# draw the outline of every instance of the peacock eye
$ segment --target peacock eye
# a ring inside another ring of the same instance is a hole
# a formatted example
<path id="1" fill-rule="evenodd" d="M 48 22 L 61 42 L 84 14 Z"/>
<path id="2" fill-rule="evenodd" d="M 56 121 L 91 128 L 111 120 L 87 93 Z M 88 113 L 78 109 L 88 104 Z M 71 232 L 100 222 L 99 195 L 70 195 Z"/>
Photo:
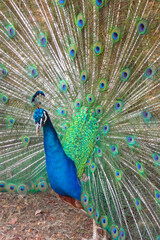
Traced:
<path id="1" fill-rule="evenodd" d="M 146 33 L 148 26 L 148 21 L 146 20 L 142 20 L 138 22 L 137 29 L 139 34 L 143 34 Z"/>

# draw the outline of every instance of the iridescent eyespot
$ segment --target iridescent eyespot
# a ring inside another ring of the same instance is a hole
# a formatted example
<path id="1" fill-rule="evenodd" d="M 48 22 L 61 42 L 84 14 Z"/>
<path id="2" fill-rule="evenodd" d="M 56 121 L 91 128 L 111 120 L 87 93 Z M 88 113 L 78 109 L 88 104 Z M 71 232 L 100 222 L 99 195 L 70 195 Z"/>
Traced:
<path id="1" fill-rule="evenodd" d="M 102 54 L 103 51 L 102 44 L 101 42 L 98 42 L 94 44 L 93 49 L 94 55 L 99 56 L 101 54 Z"/>
<path id="2" fill-rule="evenodd" d="M 110 126 L 108 122 L 103 126 L 103 133 L 106 134 L 110 131 Z"/>
<path id="3" fill-rule="evenodd" d="M 91 104 L 93 104 L 95 100 L 94 96 L 92 94 L 88 94 L 86 98 L 88 103 Z"/>
<path id="4" fill-rule="evenodd" d="M 88 214 L 91 216 L 93 216 L 93 208 L 90 206 L 89 205 L 87 211 L 88 209 Z"/>
<path id="5" fill-rule="evenodd" d="M 47 189 L 47 184 L 44 180 L 43 182 L 39 182 L 38 186 L 38 190 L 42 192 L 45 192 Z"/>
<path id="6" fill-rule="evenodd" d="M 82 106 L 82 101 L 79 99 L 77 99 L 74 103 L 74 105 L 77 110 L 81 108 Z"/>
<path id="7" fill-rule="evenodd" d="M 97 155 L 101 157 L 103 154 L 102 149 L 101 148 L 97 148 Z"/>
<path id="8" fill-rule="evenodd" d="M 12 38 L 16 35 L 15 30 L 15 29 L 12 25 L 8 25 L 7 28 L 7 33 L 10 38 Z"/>
<path id="9" fill-rule="evenodd" d="M 28 69 L 28 76 L 31 78 L 33 78 L 37 76 L 38 74 L 36 66 L 30 66 Z"/>
<path id="10" fill-rule="evenodd" d="M 100 218 L 100 222 L 103 228 L 106 229 L 107 229 L 108 224 L 108 220 L 107 216 L 103 216 L 101 217 Z"/>
<path id="11" fill-rule="evenodd" d="M 116 145 L 111 145 L 110 148 L 113 155 L 117 155 L 119 153 L 118 146 Z"/>
<path id="12" fill-rule="evenodd" d="M 117 27 L 115 27 L 111 33 L 111 38 L 113 42 L 114 43 L 115 43 L 119 41 L 121 36 L 121 32 L 119 28 Z"/>
<path id="13" fill-rule="evenodd" d="M 127 140 L 128 145 L 132 146 L 133 145 L 136 143 L 135 138 L 134 136 L 130 135 L 131 136 L 127 136 L 126 140 Z"/>
<path id="14" fill-rule="evenodd" d="M 92 162 L 91 158 L 90 160 L 89 158 L 87 161 L 87 166 L 90 166 Z"/>
<path id="15" fill-rule="evenodd" d="M 99 85 L 97 86 L 99 86 L 99 90 L 102 91 L 103 91 L 107 90 L 108 86 L 107 84 L 107 80 L 106 79 L 102 79 L 99 81 Z"/>
<path id="16" fill-rule="evenodd" d="M 97 168 L 95 163 L 92 162 L 90 166 L 90 170 L 91 172 L 95 172 L 96 168 Z"/>
<path id="17" fill-rule="evenodd" d="M 81 30 L 83 29 L 86 23 L 86 19 L 84 17 L 82 13 L 79 13 L 77 17 L 76 22 L 77 27 Z"/>
<path id="18" fill-rule="evenodd" d="M 101 139 L 100 135 L 97 135 L 96 138 L 96 142 L 100 141 L 100 137 Z"/>
<path id="19" fill-rule="evenodd" d="M 96 221 L 97 222 L 98 222 L 100 215 L 98 210 L 97 209 L 94 213 L 94 217 Z"/>
<path id="20" fill-rule="evenodd" d="M 0 193 L 2 191 L 6 191 L 7 186 L 5 182 L 6 181 L 0 181 Z"/>
<path id="21" fill-rule="evenodd" d="M 27 185 L 21 184 L 23 185 L 19 185 L 17 188 L 17 192 L 22 195 L 25 195 L 26 194 L 28 190 L 26 186 Z"/>
<path id="22" fill-rule="evenodd" d="M 111 234 L 113 239 L 117 239 L 117 238 L 119 234 L 119 230 L 117 226 L 116 225 L 112 225 L 111 230 Z"/>
<path id="23" fill-rule="evenodd" d="M 81 79 L 82 83 L 85 83 L 87 81 L 88 77 L 87 71 L 85 70 L 81 72 Z"/>
<path id="24" fill-rule="evenodd" d="M 77 47 L 75 45 L 71 44 L 70 45 L 68 51 L 69 55 L 72 60 L 76 57 L 77 51 Z"/>
<path id="25" fill-rule="evenodd" d="M 124 104 L 123 103 L 121 100 L 117 100 L 114 105 L 114 107 L 115 111 L 120 112 L 122 109 Z"/>
<path id="26" fill-rule="evenodd" d="M 119 240 L 125 240 L 126 239 L 126 235 L 124 230 L 125 229 L 121 228 L 119 234 Z"/>
<path id="27" fill-rule="evenodd" d="M 141 201 L 139 199 L 135 199 L 136 206 L 138 210 L 141 210 L 142 206 L 141 208 Z"/>
<path id="28" fill-rule="evenodd" d="M 21 137 L 22 142 L 25 148 L 26 147 L 28 146 L 30 141 L 30 137 L 26 136 L 22 136 L 24 137 Z"/>
<path id="29" fill-rule="evenodd" d="M 154 153 L 153 156 L 154 162 L 156 166 L 160 165 L 160 154 L 156 153 Z"/>
<path id="30" fill-rule="evenodd" d="M 94 3 L 98 10 L 99 9 L 100 9 L 104 6 L 105 0 L 94 0 Z"/>
<path id="31" fill-rule="evenodd" d="M 68 88 L 68 84 L 65 80 L 61 80 L 63 81 L 60 81 L 59 90 L 62 92 L 67 92 Z"/>
<path id="32" fill-rule="evenodd" d="M 39 34 L 39 39 L 38 39 L 40 46 L 45 47 L 47 44 L 47 37 L 42 33 Z"/>
<path id="33" fill-rule="evenodd" d="M 13 127 L 15 123 L 15 119 L 12 117 L 7 117 L 7 126 L 9 129 Z"/>
<path id="34" fill-rule="evenodd" d="M 131 74 L 131 70 L 129 68 L 125 68 L 127 69 L 122 70 L 120 74 L 120 77 L 122 81 L 128 81 L 129 78 Z"/>
<path id="35" fill-rule="evenodd" d="M 137 162 L 136 165 L 138 173 L 143 174 L 144 172 L 144 168 L 142 163 Z"/>
<path id="36" fill-rule="evenodd" d="M 143 34 L 146 33 L 148 26 L 148 21 L 146 20 L 141 20 L 143 21 L 139 21 L 137 25 L 137 29 L 139 34 Z"/>
<path id="37" fill-rule="evenodd" d="M 156 190 L 155 191 L 155 198 L 157 203 L 160 203 L 160 192 Z"/>
<path id="38" fill-rule="evenodd" d="M 4 65 L 0 65 L 0 79 L 5 78 L 7 76 L 8 72 L 8 70 L 6 69 Z"/>
<path id="39" fill-rule="evenodd" d="M 69 124 L 67 123 L 63 123 L 62 126 L 62 131 L 65 131 L 63 132 L 67 131 L 67 130 L 69 126 Z"/>
<path id="40" fill-rule="evenodd" d="M 88 194 L 84 193 L 81 195 L 81 200 L 83 205 L 87 206 L 88 204 L 89 199 Z"/>
<path id="41" fill-rule="evenodd" d="M 66 5 L 67 1 L 68 0 L 57 0 L 59 5 L 63 7 Z"/>
<path id="42" fill-rule="evenodd" d="M 11 184 L 7 185 L 7 191 L 11 193 L 15 192 L 17 190 L 17 186 L 14 184 Z"/>
<path id="43" fill-rule="evenodd" d="M 145 77 L 149 79 L 155 75 L 157 71 L 157 69 L 153 66 L 149 66 L 145 71 L 144 76 L 145 74 Z"/>
<path id="44" fill-rule="evenodd" d="M 96 114 L 96 115 L 101 116 L 103 114 L 103 110 L 102 106 L 98 105 L 100 106 L 97 106 L 95 110 Z"/>
<path id="45" fill-rule="evenodd" d="M 61 106 L 58 110 L 58 115 L 61 116 L 66 116 L 67 113 L 65 108 L 61 108 Z"/>
<path id="46" fill-rule="evenodd" d="M 115 177 L 117 181 L 120 181 L 122 178 L 122 171 L 120 170 L 115 170 Z"/>

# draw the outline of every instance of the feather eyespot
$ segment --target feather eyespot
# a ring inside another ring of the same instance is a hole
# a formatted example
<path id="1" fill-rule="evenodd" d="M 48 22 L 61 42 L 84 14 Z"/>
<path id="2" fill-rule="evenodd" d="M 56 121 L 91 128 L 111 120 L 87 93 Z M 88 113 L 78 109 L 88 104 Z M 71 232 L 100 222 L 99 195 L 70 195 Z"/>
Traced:
<path id="1" fill-rule="evenodd" d="M 4 65 L 0 65 L 0 79 L 5 78 L 7 76 L 8 72 L 8 70 L 6 69 Z"/>
<path id="2" fill-rule="evenodd" d="M 139 34 L 145 34 L 148 28 L 148 21 L 146 20 L 141 20 L 143 21 L 139 21 L 137 25 L 137 29 Z"/>
<path id="3" fill-rule="evenodd" d="M 94 55 L 100 56 L 98 55 L 102 54 L 103 51 L 102 44 L 101 42 L 96 42 L 98 43 L 95 43 L 93 47 Z"/>
<path id="4" fill-rule="evenodd" d="M 75 45 L 71 44 L 70 45 L 68 51 L 69 55 L 72 60 L 76 57 L 77 51 L 77 47 Z"/>
<path id="5" fill-rule="evenodd" d="M 35 78 L 38 74 L 36 66 L 30 66 L 28 69 L 28 76 L 31 78 Z"/>
<path id="6" fill-rule="evenodd" d="M 144 169 L 143 164 L 142 164 L 138 162 L 137 161 L 136 165 L 138 173 L 143 174 L 144 173 Z"/>
<path id="7" fill-rule="evenodd" d="M 10 38 L 13 38 L 16 34 L 15 29 L 12 25 L 8 25 L 7 28 L 7 33 Z"/>
<path id="8" fill-rule="evenodd" d="M 108 220 L 107 216 L 103 216 L 101 217 L 100 218 L 100 222 L 103 228 L 106 229 L 107 229 L 108 224 Z"/>
<path id="9" fill-rule="evenodd" d="M 118 227 L 115 225 L 114 224 L 111 228 L 111 234 L 114 240 L 115 239 L 118 237 L 119 233 Z"/>
<path id="10" fill-rule="evenodd" d="M 61 92 L 67 92 L 68 88 L 68 83 L 64 80 L 63 80 L 60 82 L 59 89 Z"/>
<path id="11" fill-rule="evenodd" d="M 81 30 L 83 29 L 86 23 L 86 19 L 84 17 L 82 13 L 79 13 L 77 17 L 76 22 L 77 27 Z"/>
<path id="12" fill-rule="evenodd" d="M 115 177 L 117 181 L 121 181 L 122 177 L 122 171 L 120 170 L 115 170 Z"/>
<path id="13" fill-rule="evenodd" d="M 97 9 L 100 9 L 104 6 L 105 0 L 94 0 L 95 5 Z"/>
<path id="14" fill-rule="evenodd" d="M 129 78 L 131 74 L 131 70 L 128 68 L 124 69 L 122 72 L 121 70 L 120 76 L 122 81 L 128 81 Z"/>
<path id="15" fill-rule="evenodd" d="M 138 210 L 141 210 L 142 206 L 141 208 L 141 201 L 139 199 L 135 199 L 135 203 Z"/>
<path id="16" fill-rule="evenodd" d="M 94 96 L 92 94 L 88 94 L 86 98 L 87 98 L 87 102 L 90 104 L 93 104 L 95 100 Z"/>
<path id="17" fill-rule="evenodd" d="M 106 79 L 102 79 L 99 81 L 99 85 L 97 86 L 99 86 L 99 90 L 102 91 L 103 91 L 107 90 L 108 86 L 107 84 L 107 80 Z"/>
<path id="18" fill-rule="evenodd" d="M 21 186 L 20 184 L 17 188 L 17 192 L 22 195 L 25 195 L 28 191 L 27 186 L 23 184 Z"/>
<path id="19" fill-rule="evenodd" d="M 59 5 L 62 7 L 64 7 L 66 5 L 67 1 L 68 0 L 58 0 Z"/>
<path id="20" fill-rule="evenodd" d="M 160 203 L 160 192 L 156 190 L 155 191 L 155 199 L 157 203 Z"/>
<path id="21" fill-rule="evenodd" d="M 18 187 L 14 184 L 11 184 L 7 185 L 7 191 L 11 193 L 16 192 L 17 188 Z"/>
<path id="22" fill-rule="evenodd" d="M 6 181 L 0 181 L 0 191 L 6 191 L 7 189 L 6 190 L 7 186 L 6 183 L 4 182 Z"/>
<path id="23" fill-rule="evenodd" d="M 88 75 L 86 70 L 85 70 L 81 72 L 81 82 L 84 83 L 88 80 Z"/>
<path id="24" fill-rule="evenodd" d="M 103 114 L 103 110 L 102 106 L 98 105 L 100 106 L 97 106 L 95 110 L 96 114 L 96 115 L 101 116 Z"/>
<path id="25" fill-rule="evenodd" d="M 90 166 L 90 170 L 92 173 L 95 172 L 96 168 L 96 164 L 92 162 Z"/>
<path id="26" fill-rule="evenodd" d="M 81 200 L 83 205 L 86 206 L 88 205 L 89 198 L 87 194 L 85 193 L 84 192 L 81 196 Z"/>
<path id="27" fill-rule="evenodd" d="M 45 47 L 47 44 L 47 37 L 42 33 L 39 34 L 39 39 L 38 39 L 40 46 Z"/>
<path id="28" fill-rule="evenodd" d="M 153 66 L 149 66 L 145 71 L 144 76 L 145 74 L 145 77 L 149 79 L 155 75 L 157 71 L 157 69 Z"/>
<path id="29" fill-rule="evenodd" d="M 67 114 L 66 110 L 67 109 L 63 108 L 60 107 L 58 111 L 58 115 L 61 116 L 66 116 Z"/>
<path id="30" fill-rule="evenodd" d="M 97 209 L 94 213 L 94 217 L 96 221 L 97 222 L 98 222 L 100 215 L 99 216 L 99 211 Z"/>
<path id="31" fill-rule="evenodd" d="M 119 152 L 118 146 L 116 145 L 111 145 L 110 149 L 111 149 L 113 155 L 117 155 Z"/>
<path id="32" fill-rule="evenodd" d="M 115 111 L 120 112 L 122 109 L 124 104 L 123 103 L 121 100 L 117 100 L 115 103 L 114 107 Z"/>
<path id="33" fill-rule="evenodd" d="M 39 191 L 44 192 L 47 190 L 47 183 L 44 181 L 40 182 L 39 181 L 38 187 Z"/>
<path id="34" fill-rule="evenodd" d="M 79 99 L 77 99 L 74 103 L 74 105 L 77 110 L 81 108 L 82 106 L 82 101 Z"/>
<path id="35" fill-rule="evenodd" d="M 128 145 L 132 146 L 133 145 L 136 143 L 135 138 L 136 137 L 129 135 L 131 136 L 129 136 L 126 138 Z"/>
<path id="36" fill-rule="evenodd" d="M 125 229 L 121 228 L 119 234 L 119 240 L 125 240 L 126 239 L 126 235 L 124 230 Z"/>
<path id="37" fill-rule="evenodd" d="M 121 36 L 121 32 L 119 28 L 117 27 L 115 27 L 111 33 L 111 38 L 113 42 L 114 43 L 115 43 L 119 41 Z"/>

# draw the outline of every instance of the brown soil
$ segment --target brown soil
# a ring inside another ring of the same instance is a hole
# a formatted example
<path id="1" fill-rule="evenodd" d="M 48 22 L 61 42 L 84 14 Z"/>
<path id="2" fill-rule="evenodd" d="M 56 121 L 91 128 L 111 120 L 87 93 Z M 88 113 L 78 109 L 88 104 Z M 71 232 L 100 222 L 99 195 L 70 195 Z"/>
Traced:
<path id="1" fill-rule="evenodd" d="M 57 239 L 62 240 L 72 239 L 74 240 L 91 239 L 92 235 L 92 219 L 88 217 L 88 215 L 80 210 L 78 210 L 61 201 L 53 191 L 45 193 L 29 194 L 23 197 L 16 194 L 0 193 L 0 240 L 24 240 L 28 240 L 32 239 L 37 240 L 53 240 Z M 100 229 L 99 233 L 101 237 L 102 232 Z"/>

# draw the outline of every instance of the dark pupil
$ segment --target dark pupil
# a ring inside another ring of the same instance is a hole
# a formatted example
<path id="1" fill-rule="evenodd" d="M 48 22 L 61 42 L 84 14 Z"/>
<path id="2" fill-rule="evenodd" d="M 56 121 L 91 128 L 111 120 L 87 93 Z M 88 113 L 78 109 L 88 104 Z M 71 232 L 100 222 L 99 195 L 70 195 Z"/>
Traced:
<path id="1" fill-rule="evenodd" d="M 106 220 L 104 218 L 103 221 L 104 225 L 106 222 Z"/>
<path id="2" fill-rule="evenodd" d="M 129 138 L 130 143 L 132 140 L 132 138 Z"/>
<path id="3" fill-rule="evenodd" d="M 123 77 L 126 78 L 127 77 L 127 73 L 125 72 L 123 72 Z"/>
<path id="4" fill-rule="evenodd" d="M 148 115 L 148 113 L 146 112 L 144 112 L 144 116 L 147 117 Z"/>
<path id="5" fill-rule="evenodd" d="M 86 77 L 85 76 L 84 74 L 82 77 L 82 78 L 84 81 Z"/>
<path id="6" fill-rule="evenodd" d="M 99 114 L 101 112 L 99 108 L 98 111 Z"/>
<path id="7" fill-rule="evenodd" d="M 141 167 L 140 163 L 139 165 L 138 163 L 138 169 L 142 168 Z"/>
<path id="8" fill-rule="evenodd" d="M 6 70 L 4 68 L 2 71 L 3 76 L 4 75 L 6 74 Z"/>
<path id="9" fill-rule="evenodd" d="M 101 87 L 103 88 L 104 87 L 104 83 L 101 83 Z"/>
<path id="10" fill-rule="evenodd" d="M 142 22 L 139 26 L 140 31 L 143 31 L 144 29 L 144 24 Z"/>
<path id="11" fill-rule="evenodd" d="M 88 201 L 86 200 L 88 199 L 84 198 L 84 202 Z"/>
<path id="12" fill-rule="evenodd" d="M 97 0 L 97 1 L 99 5 L 102 4 L 102 0 Z"/>
<path id="13" fill-rule="evenodd" d="M 152 69 L 150 68 L 148 69 L 147 70 L 147 74 L 149 77 L 152 73 Z"/>
<path id="14" fill-rule="evenodd" d="M 66 86 L 64 85 L 62 87 L 64 90 Z"/>
<path id="15" fill-rule="evenodd" d="M 45 40 L 44 36 L 41 40 L 41 43 L 44 44 L 46 40 Z"/>
<path id="16" fill-rule="evenodd" d="M 89 211 L 91 212 L 92 210 L 90 207 Z"/>
<path id="17" fill-rule="evenodd" d="M 77 103 L 77 107 L 78 106 L 81 104 Z"/>
<path id="18" fill-rule="evenodd" d="M 92 101 L 92 98 L 89 98 L 89 101 Z"/>
<path id="19" fill-rule="evenodd" d="M 100 50 L 100 49 L 97 45 L 96 50 L 98 53 Z"/>
<path id="20" fill-rule="evenodd" d="M 22 191 L 24 191 L 24 188 L 22 187 L 19 189 Z"/>
<path id="21" fill-rule="evenodd" d="M 115 39 L 119 36 L 118 35 L 115 31 L 113 34 L 113 35 Z"/>
<path id="22" fill-rule="evenodd" d="M 71 55 L 74 55 L 74 51 L 75 52 L 72 48 L 71 53 Z"/>
<path id="23" fill-rule="evenodd" d="M 83 20 L 79 20 L 79 24 L 82 25 L 83 25 Z"/>
<path id="24" fill-rule="evenodd" d="M 112 149 L 114 152 L 116 148 L 114 147 Z"/>
<path id="25" fill-rule="evenodd" d="M 44 188 L 44 184 L 42 184 L 41 187 Z"/>
<path id="26" fill-rule="evenodd" d="M 115 228 L 113 232 L 116 233 L 116 229 Z"/>
<path id="27" fill-rule="evenodd" d="M 35 69 L 33 69 L 32 72 L 33 76 L 35 73 Z"/>
<path id="28" fill-rule="evenodd" d="M 3 97 L 3 101 L 7 100 L 5 99 L 7 98 Z"/>
<path id="29" fill-rule="evenodd" d="M 117 176 L 119 176 L 119 172 L 117 172 Z"/>
<path id="30" fill-rule="evenodd" d="M 11 36 L 13 33 L 13 29 L 11 27 L 10 32 Z"/>
<path id="31" fill-rule="evenodd" d="M 137 205 L 139 205 L 139 202 L 137 200 Z"/>
<path id="32" fill-rule="evenodd" d="M 0 184 L 0 188 L 4 188 L 4 184 Z"/>
<path id="33" fill-rule="evenodd" d="M 124 235 L 123 231 L 121 234 L 122 238 Z"/>
<path id="34" fill-rule="evenodd" d="M 117 102 L 117 108 L 121 107 L 120 106 L 119 102 L 118 104 Z"/>
<path id="35" fill-rule="evenodd" d="M 15 187 L 11 186 L 10 189 L 13 190 L 14 188 Z"/>
<path id="36" fill-rule="evenodd" d="M 99 149 L 98 152 L 99 153 L 102 151 Z"/>
<path id="37" fill-rule="evenodd" d="M 104 130 L 107 130 L 107 126 L 106 127 L 105 125 Z"/>
<path id="38" fill-rule="evenodd" d="M 155 160 L 158 161 L 158 157 L 159 156 L 155 155 Z"/>
<path id="39" fill-rule="evenodd" d="M 64 2 L 64 0 L 59 0 L 59 1 L 62 5 Z"/>
<path id="40" fill-rule="evenodd" d="M 158 194 L 157 193 L 157 198 L 160 198 L 160 195 Z"/>

